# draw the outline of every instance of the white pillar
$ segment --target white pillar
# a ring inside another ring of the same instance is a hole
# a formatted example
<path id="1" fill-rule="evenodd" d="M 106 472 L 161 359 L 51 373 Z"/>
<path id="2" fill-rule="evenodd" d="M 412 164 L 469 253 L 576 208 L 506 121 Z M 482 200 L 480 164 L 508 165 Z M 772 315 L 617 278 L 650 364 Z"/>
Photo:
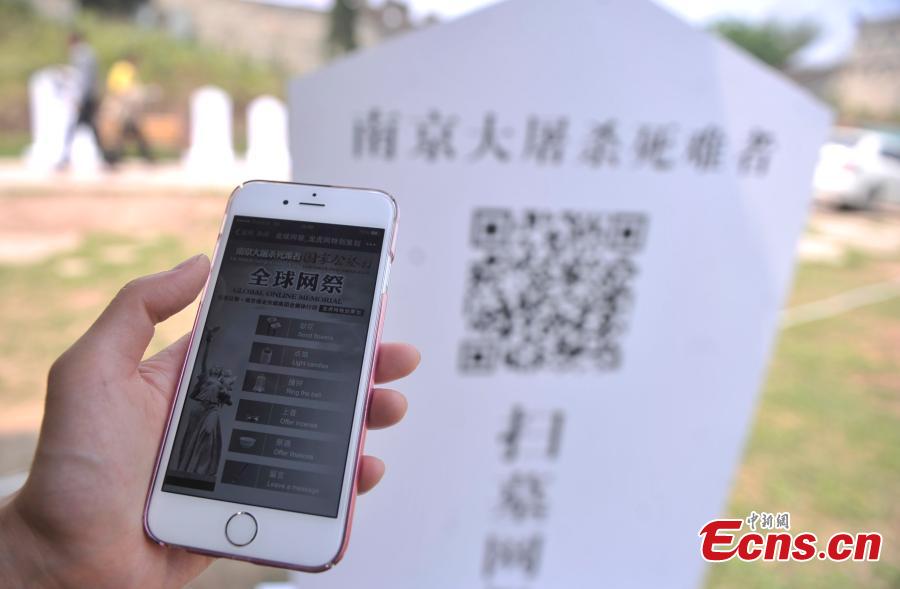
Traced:
<path id="1" fill-rule="evenodd" d="M 65 69 L 60 67 L 48 67 L 34 73 L 29 79 L 29 107 L 31 135 L 32 141 L 25 153 L 26 166 L 35 170 L 44 171 L 53 169 L 61 161 L 66 134 L 75 117 L 75 99 L 71 81 Z"/>
<path id="2" fill-rule="evenodd" d="M 223 90 L 217 87 L 205 86 L 195 91 L 191 97 L 190 118 L 190 146 L 185 159 L 185 165 L 194 173 L 205 175 L 222 174 L 224 167 L 233 166 L 235 158 L 232 141 L 232 102 L 230 96 Z"/>
<path id="3" fill-rule="evenodd" d="M 247 160 L 247 177 L 253 179 L 286 180 L 290 179 L 290 160 L 287 131 L 287 111 L 283 102 L 274 97 L 266 95 L 255 98 L 247 107 L 247 129 L 248 147 L 246 156 Z"/>

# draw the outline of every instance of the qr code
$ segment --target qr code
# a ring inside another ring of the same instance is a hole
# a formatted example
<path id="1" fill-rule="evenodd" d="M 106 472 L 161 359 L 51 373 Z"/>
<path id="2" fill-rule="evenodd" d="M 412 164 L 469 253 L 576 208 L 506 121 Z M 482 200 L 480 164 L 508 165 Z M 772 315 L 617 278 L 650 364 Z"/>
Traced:
<path id="1" fill-rule="evenodd" d="M 474 210 L 471 222 L 471 245 L 475 254 L 470 263 L 464 302 L 465 338 L 460 347 L 459 365 L 462 372 L 473 374 L 489 373 L 501 367 L 522 371 L 541 369 L 572 370 L 588 368 L 611 372 L 622 364 L 622 340 L 634 302 L 634 279 L 638 272 L 637 260 L 646 243 L 649 222 L 645 214 L 630 212 L 557 212 L 484 208 Z"/>

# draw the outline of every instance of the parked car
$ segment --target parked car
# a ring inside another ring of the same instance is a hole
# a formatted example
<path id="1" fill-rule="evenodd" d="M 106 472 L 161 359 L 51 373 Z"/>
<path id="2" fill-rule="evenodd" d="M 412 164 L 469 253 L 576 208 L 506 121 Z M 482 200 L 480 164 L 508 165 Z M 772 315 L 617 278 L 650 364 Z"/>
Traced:
<path id="1" fill-rule="evenodd" d="M 836 128 L 828 142 L 821 147 L 819 162 L 815 172 L 814 183 L 816 197 L 819 201 L 846 208 L 870 208 L 880 201 L 892 201 L 900 203 L 900 136 L 880 131 L 843 127 Z"/>

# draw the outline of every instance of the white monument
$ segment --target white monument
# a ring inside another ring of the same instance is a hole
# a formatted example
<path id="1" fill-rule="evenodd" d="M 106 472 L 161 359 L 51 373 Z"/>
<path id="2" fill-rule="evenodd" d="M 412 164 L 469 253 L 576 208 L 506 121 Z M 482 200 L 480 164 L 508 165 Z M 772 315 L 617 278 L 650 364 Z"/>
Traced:
<path id="1" fill-rule="evenodd" d="M 87 126 L 81 125 L 75 129 L 71 144 L 69 161 L 71 172 L 76 176 L 91 177 L 100 172 L 104 164 L 103 157 L 100 150 L 93 133 Z"/>
<path id="2" fill-rule="evenodd" d="M 205 86 L 192 93 L 190 109 L 190 146 L 185 158 L 185 165 L 194 174 L 204 176 L 218 175 L 234 164 L 235 159 L 233 147 L 232 126 L 232 102 L 230 96 L 222 89 L 212 86 Z"/>
<path id="3" fill-rule="evenodd" d="M 360 500 L 347 558 L 331 573 L 301 578 L 303 588 L 363 585 L 401 589 L 616 587 L 694 588 L 705 573 L 697 531 L 724 510 L 792 274 L 795 243 L 807 217 L 813 168 L 831 113 L 795 86 L 747 56 L 646 1 L 516 0 L 388 42 L 293 82 L 290 96 L 293 177 L 299 181 L 383 188 L 397 197 L 401 221 L 384 338 L 414 342 L 423 350 L 422 366 L 402 387 L 410 396 L 409 419 L 395 430 L 369 435 L 366 451 L 386 459 L 387 475 L 378 490 Z"/>
<path id="4" fill-rule="evenodd" d="M 247 107 L 247 133 L 248 145 L 246 157 L 248 178 L 276 180 L 288 180 L 290 176 L 290 158 L 288 145 L 287 110 L 283 102 L 272 96 L 256 97 Z"/>
<path id="5" fill-rule="evenodd" d="M 61 162 L 66 135 L 75 118 L 75 97 L 71 78 L 63 67 L 49 67 L 33 73 L 29 81 L 29 110 L 32 141 L 25 153 L 26 165 L 36 171 L 50 171 Z"/>
<path id="6" fill-rule="evenodd" d="M 84 125 L 72 128 L 77 116 L 77 88 L 72 70 L 67 67 L 56 66 L 43 69 L 33 74 L 29 81 L 29 99 L 32 142 L 26 150 L 25 156 L 26 164 L 32 170 L 43 172 L 54 170 L 68 155 L 68 165 L 73 174 L 81 176 L 92 176 L 100 170 L 103 164 L 103 158 L 95 137 L 88 127 Z M 65 153 L 65 143 L 71 132 L 68 154 Z"/>

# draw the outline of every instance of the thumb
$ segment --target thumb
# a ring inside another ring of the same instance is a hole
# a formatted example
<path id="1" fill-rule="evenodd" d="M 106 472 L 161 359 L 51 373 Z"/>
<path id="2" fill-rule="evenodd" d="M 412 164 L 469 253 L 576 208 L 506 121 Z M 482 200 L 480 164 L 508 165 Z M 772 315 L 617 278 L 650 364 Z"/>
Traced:
<path id="1" fill-rule="evenodd" d="M 188 306 L 199 294 L 209 274 L 210 261 L 202 253 L 187 260 L 170 270 L 136 279 L 128 283 L 116 296 L 91 327 L 73 347 L 87 356 L 88 361 L 93 362 L 98 369 L 109 374 L 127 374 L 132 372 L 140 362 L 153 336 L 155 325 Z"/>

